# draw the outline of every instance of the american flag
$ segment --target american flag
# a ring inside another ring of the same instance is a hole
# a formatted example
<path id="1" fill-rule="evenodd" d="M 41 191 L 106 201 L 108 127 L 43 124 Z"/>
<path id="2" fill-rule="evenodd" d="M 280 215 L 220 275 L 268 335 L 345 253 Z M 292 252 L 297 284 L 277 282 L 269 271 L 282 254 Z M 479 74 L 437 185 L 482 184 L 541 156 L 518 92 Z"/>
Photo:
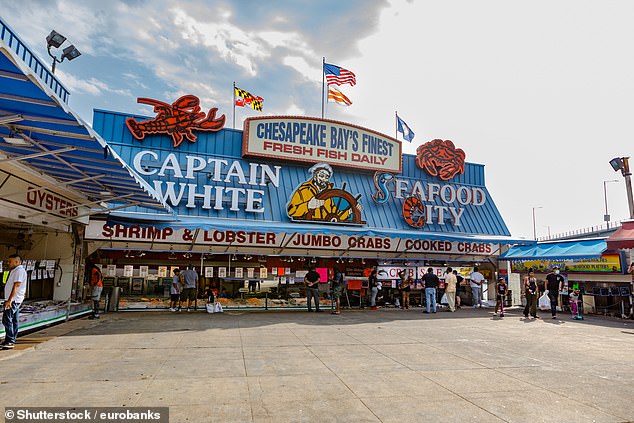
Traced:
<path id="1" fill-rule="evenodd" d="M 328 99 L 340 104 L 348 106 L 352 104 L 351 100 L 335 87 L 329 87 L 328 94 Z"/>
<path id="2" fill-rule="evenodd" d="M 354 73 L 348 70 L 332 64 L 324 63 L 324 71 L 327 82 L 330 85 L 336 85 L 349 84 L 353 86 L 356 84 L 356 77 Z"/>

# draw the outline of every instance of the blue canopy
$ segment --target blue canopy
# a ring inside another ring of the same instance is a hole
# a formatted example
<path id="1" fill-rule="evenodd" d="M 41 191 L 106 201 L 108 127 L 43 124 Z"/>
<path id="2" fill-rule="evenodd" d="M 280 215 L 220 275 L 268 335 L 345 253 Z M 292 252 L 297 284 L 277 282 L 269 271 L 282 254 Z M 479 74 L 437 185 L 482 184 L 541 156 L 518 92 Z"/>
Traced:
<path id="1" fill-rule="evenodd" d="M 515 261 L 534 260 L 544 259 L 555 260 L 578 259 L 600 258 L 602 254 L 607 248 L 607 244 L 605 239 L 568 241 L 549 243 L 543 243 L 535 245 L 516 246 L 512 247 L 500 256 L 499 260 Z"/>
<path id="2" fill-rule="evenodd" d="M 18 164 L 28 167 L 54 180 L 60 186 L 75 193 L 80 204 L 90 207 L 95 212 L 139 206 L 171 210 L 154 189 L 145 181 L 112 150 L 105 140 L 67 106 L 69 93 L 55 77 L 4 22 L 0 18 L 0 151 L 5 157 L 0 162 Z M 98 207 L 103 201 L 107 207 Z"/>

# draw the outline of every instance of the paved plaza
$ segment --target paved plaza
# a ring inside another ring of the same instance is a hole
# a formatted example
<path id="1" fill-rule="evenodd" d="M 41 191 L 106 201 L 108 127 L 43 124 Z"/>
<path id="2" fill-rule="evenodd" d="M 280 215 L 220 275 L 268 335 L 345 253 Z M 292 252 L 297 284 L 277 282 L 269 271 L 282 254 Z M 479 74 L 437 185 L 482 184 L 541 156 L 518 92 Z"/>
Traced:
<path id="1" fill-rule="evenodd" d="M 266 312 L 228 311 L 223 314 L 151 312 L 124 312 L 107 314 L 97 321 L 79 319 L 19 338 L 16 351 L 0 351 L 0 406 L 170 406 L 170 422 L 619 422 L 634 421 L 634 323 L 597 317 L 572 322 L 567 315 L 556 321 L 543 312 L 542 319 L 524 319 L 519 309 L 509 310 L 503 320 L 494 316 L 491 309 L 462 309 L 454 313 L 424 314 L 419 310 L 345 311 L 341 316 L 293 311 Z"/>

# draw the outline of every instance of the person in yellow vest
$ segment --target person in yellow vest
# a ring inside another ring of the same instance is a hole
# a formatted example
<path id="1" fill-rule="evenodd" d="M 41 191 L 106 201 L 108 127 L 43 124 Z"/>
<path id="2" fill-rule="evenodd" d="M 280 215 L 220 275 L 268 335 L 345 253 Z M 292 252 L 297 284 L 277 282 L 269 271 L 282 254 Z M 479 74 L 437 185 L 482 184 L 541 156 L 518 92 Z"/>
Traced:
<path id="1" fill-rule="evenodd" d="M 333 172 L 332 167 L 326 163 L 317 163 L 308 170 L 312 177 L 311 179 L 303 183 L 295 190 L 287 207 L 287 214 L 294 220 L 301 220 L 324 221 L 330 216 L 339 215 L 338 220 L 343 221 L 348 219 L 352 213 L 352 209 L 349 209 L 342 213 L 338 210 L 337 206 L 332 199 L 321 200 L 316 198 L 317 195 L 326 190 L 333 189 L 333 183 L 329 182 Z M 361 205 L 359 202 L 356 207 L 361 211 Z M 313 213 L 309 216 L 310 210 Z"/>

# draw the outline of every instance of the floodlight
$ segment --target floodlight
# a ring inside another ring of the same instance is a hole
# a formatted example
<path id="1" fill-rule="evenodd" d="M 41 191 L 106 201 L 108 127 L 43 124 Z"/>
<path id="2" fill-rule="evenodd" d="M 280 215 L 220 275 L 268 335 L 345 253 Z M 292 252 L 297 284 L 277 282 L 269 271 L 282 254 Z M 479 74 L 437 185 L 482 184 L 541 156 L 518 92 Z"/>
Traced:
<path id="1" fill-rule="evenodd" d="M 618 157 L 616 158 L 614 158 L 609 162 L 613 169 L 616 171 L 622 170 L 624 166 L 624 162 L 622 158 Z"/>
<path id="2" fill-rule="evenodd" d="M 58 33 L 54 30 L 52 30 L 50 34 L 46 37 L 47 42 L 47 46 L 50 48 L 51 47 L 58 48 L 66 41 L 66 37 Z"/>
<path id="3" fill-rule="evenodd" d="M 76 58 L 81 55 L 81 54 L 74 45 L 69 45 L 71 46 L 67 47 L 63 50 L 62 59 L 66 58 L 70 61 Z"/>

